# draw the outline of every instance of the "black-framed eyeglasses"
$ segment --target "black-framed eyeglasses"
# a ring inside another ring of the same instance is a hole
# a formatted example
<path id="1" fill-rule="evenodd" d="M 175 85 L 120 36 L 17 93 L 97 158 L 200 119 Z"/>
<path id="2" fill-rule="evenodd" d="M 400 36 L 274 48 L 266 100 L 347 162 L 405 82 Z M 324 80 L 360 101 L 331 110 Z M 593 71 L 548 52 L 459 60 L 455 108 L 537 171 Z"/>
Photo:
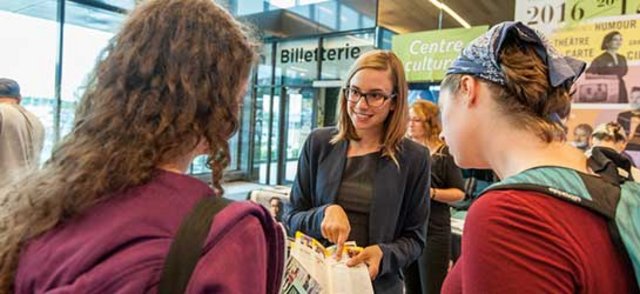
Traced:
<path id="1" fill-rule="evenodd" d="M 345 99 L 350 102 L 355 104 L 359 102 L 362 97 L 364 97 L 366 104 L 370 107 L 380 107 L 384 104 L 386 100 L 394 98 L 398 95 L 394 93 L 390 94 L 386 94 L 381 92 L 373 92 L 365 93 L 356 88 L 352 87 L 343 88 Z"/>

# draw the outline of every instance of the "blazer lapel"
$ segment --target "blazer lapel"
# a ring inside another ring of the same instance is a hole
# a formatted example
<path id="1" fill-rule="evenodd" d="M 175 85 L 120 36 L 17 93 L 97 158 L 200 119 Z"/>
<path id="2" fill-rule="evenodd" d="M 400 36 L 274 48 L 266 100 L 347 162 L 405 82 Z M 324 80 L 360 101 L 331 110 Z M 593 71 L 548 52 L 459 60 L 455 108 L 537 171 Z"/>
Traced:
<path id="1" fill-rule="evenodd" d="M 337 195 L 341 182 L 346 160 L 348 143 L 344 140 L 337 143 L 335 146 L 322 162 L 319 163 L 318 170 L 317 192 L 316 194 L 323 203 L 321 204 L 335 203 Z"/>
<path id="2" fill-rule="evenodd" d="M 404 187 L 402 187 L 400 172 L 394 162 L 387 157 L 383 157 L 378 160 L 377 168 L 373 180 L 373 192 L 369 217 L 369 240 L 370 244 L 375 244 L 383 240 L 391 239 L 397 225 L 397 221 L 402 203 Z"/>

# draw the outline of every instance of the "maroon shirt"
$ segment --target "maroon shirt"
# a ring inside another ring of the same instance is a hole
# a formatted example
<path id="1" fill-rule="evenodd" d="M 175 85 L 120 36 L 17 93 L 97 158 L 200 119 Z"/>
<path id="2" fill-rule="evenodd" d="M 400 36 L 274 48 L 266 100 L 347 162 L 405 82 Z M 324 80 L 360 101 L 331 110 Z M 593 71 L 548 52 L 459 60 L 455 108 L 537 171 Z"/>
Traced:
<path id="1" fill-rule="evenodd" d="M 631 266 L 611 241 L 604 218 L 581 207 L 539 193 L 509 190 L 489 192 L 473 204 L 466 218 L 462 241 L 462 255 L 446 279 L 442 293 L 634 293 L 638 291 Z"/>
<path id="2" fill-rule="evenodd" d="M 29 242 L 22 252 L 15 282 L 16 293 L 39 293 L 52 291 L 58 293 L 155 293 L 164 261 L 173 237 L 183 218 L 201 198 L 212 194 L 211 189 L 199 180 L 185 175 L 161 171 L 150 183 L 130 189 L 114 198 L 90 209 L 85 213 Z M 267 293 L 267 283 L 281 277 L 267 276 L 283 274 L 274 264 L 275 250 L 284 250 L 283 243 L 279 243 L 278 249 L 267 248 L 267 240 L 276 237 L 284 238 L 280 229 L 279 236 L 269 236 L 263 226 L 277 226 L 265 209 L 247 202 L 235 202 L 217 215 L 204 247 L 205 251 L 194 271 L 187 293 Z"/>

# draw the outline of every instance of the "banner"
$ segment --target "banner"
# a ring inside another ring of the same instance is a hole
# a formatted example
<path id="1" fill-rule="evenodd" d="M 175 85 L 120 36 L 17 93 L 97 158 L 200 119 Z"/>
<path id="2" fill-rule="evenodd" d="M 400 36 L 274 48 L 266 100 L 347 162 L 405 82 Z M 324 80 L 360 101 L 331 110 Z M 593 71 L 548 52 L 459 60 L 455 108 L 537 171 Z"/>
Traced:
<path id="1" fill-rule="evenodd" d="M 407 80 L 408 82 L 427 81 L 437 81 L 442 80 L 447 69 L 467 44 L 488 30 L 488 26 L 478 26 L 467 29 L 463 28 L 459 29 L 449 29 L 434 31 L 429 31 L 392 36 L 392 51 L 397 54 L 404 64 Z"/>
<path id="2" fill-rule="evenodd" d="M 516 0 L 515 19 L 546 33 L 551 33 L 557 28 L 609 16 L 634 15 L 640 13 L 640 0 Z"/>
<path id="3" fill-rule="evenodd" d="M 550 42 L 562 54 L 580 59 L 588 63 L 586 74 L 581 77 L 575 85 L 574 103 L 629 103 L 636 91 L 640 91 L 640 0 L 516 0 L 515 20 L 520 21 L 545 33 Z"/>

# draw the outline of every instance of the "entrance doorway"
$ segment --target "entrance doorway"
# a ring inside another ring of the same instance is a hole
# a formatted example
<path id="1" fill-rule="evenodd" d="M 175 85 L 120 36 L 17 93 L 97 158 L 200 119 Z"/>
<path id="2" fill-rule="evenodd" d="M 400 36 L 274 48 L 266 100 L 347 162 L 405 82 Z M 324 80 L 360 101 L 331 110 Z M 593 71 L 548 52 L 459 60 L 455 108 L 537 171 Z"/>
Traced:
<path id="1" fill-rule="evenodd" d="M 336 125 L 339 87 L 286 87 L 255 87 L 255 124 L 253 154 L 252 159 L 251 178 L 261 184 L 276 185 L 284 185 L 291 184 L 296 176 L 298 160 L 306 140 L 311 131 L 317 127 L 332 126 Z"/>

